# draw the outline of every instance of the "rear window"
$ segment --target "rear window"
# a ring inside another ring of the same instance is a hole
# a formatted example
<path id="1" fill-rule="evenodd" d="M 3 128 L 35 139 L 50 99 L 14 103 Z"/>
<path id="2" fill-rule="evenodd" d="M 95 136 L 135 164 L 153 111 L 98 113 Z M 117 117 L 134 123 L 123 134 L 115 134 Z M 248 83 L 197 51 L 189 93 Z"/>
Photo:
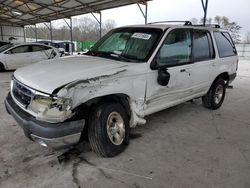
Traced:
<path id="1" fill-rule="evenodd" d="M 232 40 L 230 36 L 227 32 L 214 32 L 214 34 L 218 50 L 219 54 L 219 55 L 221 58 L 226 57 L 233 56 L 237 55 L 236 49 Z"/>

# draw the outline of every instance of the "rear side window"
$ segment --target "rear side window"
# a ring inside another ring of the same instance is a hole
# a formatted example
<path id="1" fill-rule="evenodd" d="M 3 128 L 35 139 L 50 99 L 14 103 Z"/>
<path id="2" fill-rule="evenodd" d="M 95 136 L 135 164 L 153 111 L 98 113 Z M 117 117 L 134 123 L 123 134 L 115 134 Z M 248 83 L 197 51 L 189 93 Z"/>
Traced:
<path id="1" fill-rule="evenodd" d="M 230 36 L 227 32 L 214 32 L 214 34 L 218 50 L 219 54 L 219 55 L 221 58 L 226 57 L 237 55 L 237 53 L 233 42 Z"/>
<path id="2" fill-rule="evenodd" d="M 33 44 L 32 49 L 33 52 L 42 51 L 46 50 L 51 49 L 50 47 L 39 45 L 34 45 Z"/>
<path id="3" fill-rule="evenodd" d="M 15 48 L 14 47 L 11 51 L 12 54 L 19 53 L 26 53 L 30 52 L 30 46 L 28 45 L 22 45 L 24 46 L 19 46 Z"/>
<path id="4" fill-rule="evenodd" d="M 193 36 L 193 60 L 196 61 L 203 61 L 211 59 L 214 57 L 214 52 L 212 44 L 211 37 L 208 33 L 207 31 L 195 30 L 194 29 Z"/>

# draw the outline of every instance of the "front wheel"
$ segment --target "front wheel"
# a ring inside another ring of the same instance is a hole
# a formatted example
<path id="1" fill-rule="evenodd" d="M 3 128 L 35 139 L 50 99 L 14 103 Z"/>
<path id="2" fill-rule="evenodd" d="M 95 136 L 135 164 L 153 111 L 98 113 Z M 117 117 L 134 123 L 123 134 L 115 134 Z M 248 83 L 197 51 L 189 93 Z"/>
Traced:
<path id="1" fill-rule="evenodd" d="M 94 111 L 90 115 L 89 122 L 88 135 L 90 144 L 93 151 L 98 155 L 102 157 L 111 157 L 115 156 L 124 151 L 129 141 L 129 119 L 127 114 L 123 106 L 118 103 L 104 103 L 106 104 L 101 104 L 95 107 Z"/>
<path id="2" fill-rule="evenodd" d="M 226 87 L 225 82 L 223 79 L 220 78 L 215 81 L 206 95 L 202 97 L 202 100 L 203 104 L 206 108 L 214 110 L 219 108 L 222 104 L 224 100 L 226 91 Z"/>

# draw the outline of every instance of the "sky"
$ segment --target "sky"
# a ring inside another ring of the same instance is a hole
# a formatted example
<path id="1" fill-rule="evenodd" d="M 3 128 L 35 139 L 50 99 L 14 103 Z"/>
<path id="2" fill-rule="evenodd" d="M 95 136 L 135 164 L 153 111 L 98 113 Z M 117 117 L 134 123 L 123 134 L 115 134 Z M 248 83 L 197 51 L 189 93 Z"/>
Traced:
<path id="1" fill-rule="evenodd" d="M 203 11 L 202 7 L 201 0 L 153 0 L 148 3 L 148 22 L 160 21 L 167 20 L 189 20 L 194 17 L 198 19 L 203 18 Z M 216 16 L 225 16 L 229 18 L 231 22 L 233 21 L 238 23 L 242 27 L 241 34 L 244 39 L 247 32 L 250 32 L 250 0 L 209 0 L 208 5 L 208 17 L 214 18 Z M 114 19 L 118 27 L 119 26 L 135 24 L 144 24 L 144 19 L 137 5 L 128 6 L 102 11 L 103 21 L 110 19 Z M 90 14 L 85 16 L 91 16 Z"/>

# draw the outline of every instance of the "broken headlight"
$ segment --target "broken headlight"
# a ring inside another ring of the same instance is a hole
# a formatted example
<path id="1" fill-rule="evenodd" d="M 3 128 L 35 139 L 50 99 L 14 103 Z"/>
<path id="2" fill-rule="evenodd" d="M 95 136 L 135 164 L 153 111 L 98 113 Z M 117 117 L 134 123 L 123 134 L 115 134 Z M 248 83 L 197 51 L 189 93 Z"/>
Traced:
<path id="1" fill-rule="evenodd" d="M 53 97 L 40 95 L 36 95 L 33 99 L 30 105 L 29 104 L 29 109 L 36 114 L 36 118 L 39 120 L 45 121 L 53 123 L 61 122 L 71 117 L 72 116 L 72 112 L 71 110 L 72 104 L 71 99 L 59 97 Z"/>

